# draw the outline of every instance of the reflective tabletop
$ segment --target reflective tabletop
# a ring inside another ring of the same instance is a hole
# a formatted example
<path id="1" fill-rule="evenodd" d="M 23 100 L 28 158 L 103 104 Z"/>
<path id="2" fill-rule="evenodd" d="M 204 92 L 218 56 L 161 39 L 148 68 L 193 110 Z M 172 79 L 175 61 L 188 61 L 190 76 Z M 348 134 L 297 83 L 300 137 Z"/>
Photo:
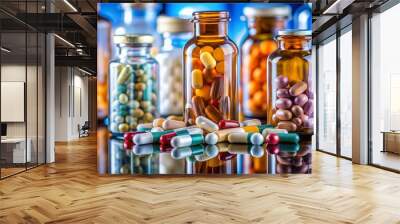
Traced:
<path id="1" fill-rule="evenodd" d="M 180 148 L 173 148 L 163 147 L 159 145 L 150 145 L 134 146 L 128 149 L 124 148 L 123 140 L 109 138 L 107 147 L 99 147 L 98 152 L 98 171 L 100 175 L 210 175 L 232 175 L 265 174 L 271 175 L 278 174 L 302 173 L 307 174 L 311 173 L 312 165 L 311 142 L 302 142 L 299 144 L 281 144 L 273 146 L 259 146 L 235 144 L 220 143 L 216 145 L 202 145 Z"/>

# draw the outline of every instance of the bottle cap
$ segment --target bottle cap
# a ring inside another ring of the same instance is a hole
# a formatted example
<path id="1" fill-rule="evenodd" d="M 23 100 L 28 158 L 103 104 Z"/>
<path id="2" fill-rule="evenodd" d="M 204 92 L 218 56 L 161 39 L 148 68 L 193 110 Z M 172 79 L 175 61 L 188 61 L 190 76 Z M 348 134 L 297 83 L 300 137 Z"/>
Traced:
<path id="1" fill-rule="evenodd" d="M 286 6 L 274 6 L 276 7 L 260 8 L 250 7 L 246 7 L 243 9 L 243 13 L 247 18 L 260 17 L 264 17 L 268 18 L 268 17 L 272 18 L 281 17 L 289 17 L 291 14 L 291 8 Z"/>
<path id="2" fill-rule="evenodd" d="M 150 35 L 145 34 L 143 35 L 127 34 L 129 35 L 114 35 L 113 37 L 114 43 L 119 44 L 147 44 L 151 45 L 154 41 L 154 37 Z"/>
<path id="3" fill-rule="evenodd" d="M 161 33 L 168 32 L 172 33 L 187 32 L 192 32 L 193 30 L 193 26 L 188 19 L 181 19 L 183 18 L 164 16 L 163 15 L 158 17 L 157 22 L 157 32 Z"/>

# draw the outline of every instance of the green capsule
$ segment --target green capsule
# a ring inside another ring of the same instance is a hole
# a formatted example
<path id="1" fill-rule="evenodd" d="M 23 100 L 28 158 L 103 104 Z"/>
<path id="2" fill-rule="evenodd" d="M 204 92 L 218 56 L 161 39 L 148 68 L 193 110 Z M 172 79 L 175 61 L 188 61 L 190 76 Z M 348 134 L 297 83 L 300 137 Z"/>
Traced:
<path id="1" fill-rule="evenodd" d="M 276 133 L 279 137 L 279 142 L 284 143 L 299 143 L 300 139 L 299 135 L 295 133 Z"/>
<path id="2" fill-rule="evenodd" d="M 117 89 L 116 87 L 117 91 L 117 94 L 126 93 L 127 89 L 127 85 L 123 84 L 117 84 Z"/>
<path id="3" fill-rule="evenodd" d="M 269 128 L 273 128 L 273 125 L 269 124 L 265 124 L 257 126 L 258 130 L 259 128 L 259 133 L 262 133 L 264 129 Z"/>
<path id="4" fill-rule="evenodd" d="M 123 104 L 119 104 L 118 109 L 118 110 L 123 111 L 124 111 L 128 112 L 129 108 L 128 106 Z"/>
<path id="5" fill-rule="evenodd" d="M 119 110 L 118 112 L 117 110 L 117 114 L 120 116 L 124 116 L 123 117 L 128 115 L 128 112 L 124 110 Z"/>

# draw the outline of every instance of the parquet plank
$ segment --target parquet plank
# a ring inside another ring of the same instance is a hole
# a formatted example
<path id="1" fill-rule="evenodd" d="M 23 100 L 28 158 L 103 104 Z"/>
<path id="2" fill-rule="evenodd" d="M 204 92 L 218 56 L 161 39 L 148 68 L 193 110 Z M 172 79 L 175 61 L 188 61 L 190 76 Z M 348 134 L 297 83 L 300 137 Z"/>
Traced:
<path id="1" fill-rule="evenodd" d="M 367 166 L 354 165 L 350 162 L 317 152 L 313 156 L 313 173 L 309 175 L 223 177 L 163 177 L 159 178 L 133 177 L 101 177 L 97 175 L 96 164 L 96 139 L 91 137 L 66 144 L 57 144 L 56 154 L 57 163 L 40 167 L 7 179 L 0 182 L 0 223 L 179 223 L 386 223 L 400 223 L 400 175 Z"/>

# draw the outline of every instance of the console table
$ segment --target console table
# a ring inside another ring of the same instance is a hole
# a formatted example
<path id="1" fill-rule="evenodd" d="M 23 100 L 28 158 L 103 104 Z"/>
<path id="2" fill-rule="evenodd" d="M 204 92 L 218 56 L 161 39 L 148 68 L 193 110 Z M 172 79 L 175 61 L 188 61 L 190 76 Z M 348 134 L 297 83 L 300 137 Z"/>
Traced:
<path id="1" fill-rule="evenodd" d="M 25 142 L 25 138 L 7 138 L 5 139 L 1 139 L 1 150 L 2 150 L 1 154 L 8 164 L 9 163 L 17 164 L 22 163 L 31 162 L 32 155 L 31 152 L 31 145 L 32 143 L 30 138 L 26 139 L 26 141 Z M 27 142 L 26 153 L 25 150 L 25 146 Z"/>
<path id="2" fill-rule="evenodd" d="M 400 131 L 385 131 L 381 132 L 383 135 L 383 152 L 390 152 L 398 154 L 400 154 Z"/>

